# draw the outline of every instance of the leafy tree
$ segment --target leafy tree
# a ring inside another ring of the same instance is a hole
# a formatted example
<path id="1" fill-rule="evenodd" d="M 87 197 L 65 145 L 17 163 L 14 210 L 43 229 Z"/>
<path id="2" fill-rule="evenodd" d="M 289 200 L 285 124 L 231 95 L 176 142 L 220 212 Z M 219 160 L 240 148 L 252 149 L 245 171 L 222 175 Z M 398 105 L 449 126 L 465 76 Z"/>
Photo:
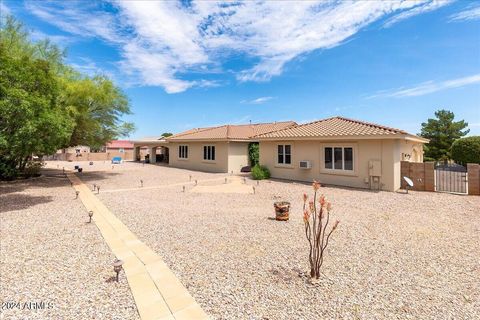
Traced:
<path id="1" fill-rule="evenodd" d="M 254 143 L 250 143 L 248 147 L 248 152 L 249 156 L 250 164 L 252 167 L 257 165 L 259 162 L 259 143 L 257 142 L 252 142 Z"/>
<path id="2" fill-rule="evenodd" d="M 128 135 L 134 128 L 133 124 L 121 121 L 122 116 L 130 113 L 129 101 L 122 91 L 104 76 L 87 77 L 79 73 L 64 63 L 65 52 L 48 41 L 32 42 L 29 38 L 23 24 L 8 16 L 0 26 L 0 179 L 13 178 L 17 175 L 17 171 L 24 171 L 31 156 L 51 154 L 60 148 L 82 144 L 97 147 L 118 137 Z"/>
<path id="3" fill-rule="evenodd" d="M 17 170 L 23 171 L 26 166 L 31 155 L 36 154 L 41 155 L 54 153 L 58 147 L 67 143 L 69 139 L 73 123 L 57 102 L 59 92 L 58 87 L 48 61 L 33 58 L 27 55 L 15 57 L 9 55 L 3 43 L 0 42 L 0 179 L 13 179 L 17 174 Z"/>
<path id="4" fill-rule="evenodd" d="M 456 140 L 452 145 L 451 152 L 452 159 L 456 162 L 464 165 L 468 163 L 480 163 L 480 136 L 471 136 Z"/>
<path id="5" fill-rule="evenodd" d="M 450 159 L 450 149 L 454 141 L 468 134 L 469 129 L 465 129 L 469 124 L 463 120 L 459 121 L 454 121 L 454 113 L 447 110 L 440 110 L 435 112 L 436 119 L 429 118 L 426 123 L 422 123 L 422 127 L 420 135 L 421 136 L 430 140 L 430 141 L 425 147 L 425 158 L 430 158 L 436 160 L 443 160 Z"/>
<path id="6" fill-rule="evenodd" d="M 173 135 L 173 134 L 169 132 L 166 132 L 161 135 L 164 137 L 169 137 Z"/>

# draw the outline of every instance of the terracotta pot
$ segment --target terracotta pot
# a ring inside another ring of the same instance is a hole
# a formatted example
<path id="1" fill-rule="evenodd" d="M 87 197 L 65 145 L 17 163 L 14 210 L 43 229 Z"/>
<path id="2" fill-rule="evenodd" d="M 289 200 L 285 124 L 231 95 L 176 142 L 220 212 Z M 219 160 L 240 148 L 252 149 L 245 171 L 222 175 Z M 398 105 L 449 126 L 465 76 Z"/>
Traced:
<path id="1" fill-rule="evenodd" d="M 276 220 L 282 221 L 286 221 L 289 220 L 289 215 L 290 203 L 285 201 L 280 201 L 282 202 L 275 202 L 274 205 L 276 216 Z"/>

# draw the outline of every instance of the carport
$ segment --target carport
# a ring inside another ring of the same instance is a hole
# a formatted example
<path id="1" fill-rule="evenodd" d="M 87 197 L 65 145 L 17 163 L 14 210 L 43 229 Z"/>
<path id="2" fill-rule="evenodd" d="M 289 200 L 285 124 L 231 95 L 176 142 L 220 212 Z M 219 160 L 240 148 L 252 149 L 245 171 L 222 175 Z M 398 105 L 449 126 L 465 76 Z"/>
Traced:
<path id="1" fill-rule="evenodd" d="M 156 163 L 157 150 L 160 149 L 160 154 L 164 154 L 163 160 L 164 164 L 169 162 L 169 152 L 168 143 L 163 136 L 161 137 L 149 137 L 137 140 L 132 141 L 134 145 L 134 161 L 141 161 L 141 156 L 140 152 L 141 148 L 146 147 L 148 148 L 148 152 L 150 163 Z"/>

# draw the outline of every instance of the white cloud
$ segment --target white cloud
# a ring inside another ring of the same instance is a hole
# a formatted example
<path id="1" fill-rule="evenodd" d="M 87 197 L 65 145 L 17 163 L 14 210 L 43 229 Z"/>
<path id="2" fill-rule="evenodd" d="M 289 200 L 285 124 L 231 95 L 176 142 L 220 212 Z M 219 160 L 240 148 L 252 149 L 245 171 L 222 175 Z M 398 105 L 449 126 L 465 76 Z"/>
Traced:
<path id="1" fill-rule="evenodd" d="M 264 96 L 266 97 L 261 97 L 251 100 L 242 100 L 241 103 L 250 104 L 262 104 L 270 100 L 274 99 L 274 97 L 268 96 Z"/>
<path id="2" fill-rule="evenodd" d="M 30 33 L 30 37 L 33 41 L 37 41 L 47 39 L 47 38 L 52 42 L 63 47 L 75 41 L 75 38 L 70 36 L 58 35 L 46 34 L 38 30 L 32 30 Z"/>
<path id="3" fill-rule="evenodd" d="M 66 31 L 78 36 L 99 38 L 117 48 L 122 59 L 118 64 L 123 73 L 128 75 L 132 82 L 140 85 L 163 86 L 168 93 L 181 92 L 193 87 L 205 86 L 205 80 L 191 78 L 192 73 L 201 75 L 221 69 L 223 62 L 232 55 L 246 56 L 254 64 L 235 71 L 238 81 L 267 81 L 283 72 L 286 64 L 302 55 L 318 49 L 327 49 L 340 45 L 368 25 L 383 18 L 391 18 L 394 23 L 414 15 L 437 9 L 451 1 L 426 0 L 410 1 L 328 1 L 319 0 L 290 2 L 258 1 L 192 1 L 187 4 L 170 1 L 131 1 L 111 0 L 115 12 L 105 11 L 103 6 L 97 2 L 74 1 L 58 2 L 29 2 L 27 6 L 30 12 Z"/>
<path id="4" fill-rule="evenodd" d="M 475 75 L 443 81 L 442 82 L 430 81 L 424 82 L 412 87 L 406 88 L 404 87 L 390 90 L 386 90 L 380 91 L 373 95 L 366 97 L 367 99 L 378 98 L 392 97 L 397 98 L 417 96 L 420 96 L 444 90 L 461 87 L 478 83 L 480 83 L 480 74 L 475 74 Z"/>
<path id="5" fill-rule="evenodd" d="M 2 2 L 4 1 L 0 1 L 0 18 L 2 18 L 10 14 L 11 14 L 11 12 L 9 8 Z"/>
<path id="6" fill-rule="evenodd" d="M 456 0 L 434 0 L 429 2 L 421 1 L 406 1 L 403 3 L 411 5 L 411 3 L 416 5 L 411 9 L 400 13 L 390 18 L 385 22 L 384 27 L 388 28 L 389 27 L 399 22 L 417 15 L 425 13 L 436 10 L 442 7 L 450 4 Z"/>
<path id="7" fill-rule="evenodd" d="M 455 14 L 454 14 L 449 17 L 449 21 L 452 22 L 463 21 L 476 20 L 480 19 L 480 6 L 470 6 L 464 10 Z"/>

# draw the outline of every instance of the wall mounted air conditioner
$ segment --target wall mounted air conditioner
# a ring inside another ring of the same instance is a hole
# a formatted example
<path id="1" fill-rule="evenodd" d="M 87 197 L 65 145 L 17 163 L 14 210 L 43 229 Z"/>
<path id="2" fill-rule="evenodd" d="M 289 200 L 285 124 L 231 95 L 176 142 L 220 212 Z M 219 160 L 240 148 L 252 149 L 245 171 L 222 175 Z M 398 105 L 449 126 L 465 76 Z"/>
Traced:
<path id="1" fill-rule="evenodd" d="M 303 160 L 299 162 L 299 165 L 300 169 L 311 169 L 311 162 L 307 160 Z"/>

